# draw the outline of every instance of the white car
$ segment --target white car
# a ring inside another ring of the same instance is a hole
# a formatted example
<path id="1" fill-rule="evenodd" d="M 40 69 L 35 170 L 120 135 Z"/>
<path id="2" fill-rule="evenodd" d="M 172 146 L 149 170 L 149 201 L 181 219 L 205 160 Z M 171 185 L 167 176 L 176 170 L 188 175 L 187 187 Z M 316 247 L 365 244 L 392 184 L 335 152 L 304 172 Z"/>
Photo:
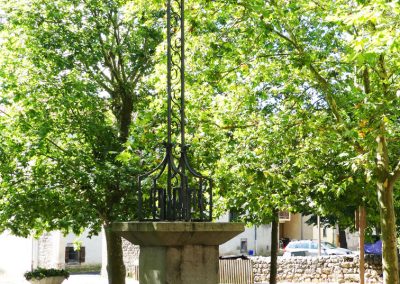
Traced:
<path id="1" fill-rule="evenodd" d="M 314 256 L 318 255 L 318 241 L 314 240 L 301 240 L 297 241 L 290 241 L 286 247 L 284 248 L 284 252 L 283 257 L 297 256 Z M 351 250 L 343 248 L 339 248 L 332 244 L 328 242 L 323 241 L 321 244 L 321 255 L 350 255 L 354 253 Z"/>

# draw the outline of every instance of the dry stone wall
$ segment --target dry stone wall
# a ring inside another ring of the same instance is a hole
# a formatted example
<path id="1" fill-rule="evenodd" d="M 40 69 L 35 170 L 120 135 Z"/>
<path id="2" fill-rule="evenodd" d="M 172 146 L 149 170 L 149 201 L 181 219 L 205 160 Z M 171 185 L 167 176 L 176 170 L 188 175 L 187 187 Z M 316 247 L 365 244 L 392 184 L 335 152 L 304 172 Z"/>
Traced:
<path id="1" fill-rule="evenodd" d="M 302 283 L 308 282 L 309 283 L 359 283 L 359 256 L 325 256 L 321 257 L 292 257 L 288 258 L 278 257 L 278 281 Z M 370 284 L 377 283 L 382 283 L 382 271 L 381 256 L 367 255 L 365 261 L 365 282 Z M 255 257 L 251 259 L 253 263 L 254 283 L 269 283 L 270 257 Z"/>
<path id="2" fill-rule="evenodd" d="M 135 245 L 134 245 L 125 239 L 123 237 L 122 239 L 123 257 L 124 263 L 126 267 L 126 272 L 128 276 L 134 278 L 134 279 L 138 279 L 139 258 L 140 248 L 139 246 Z"/>
<path id="3" fill-rule="evenodd" d="M 52 266 L 52 262 L 51 257 L 53 254 L 53 242 L 52 237 L 50 233 L 44 233 L 38 240 L 38 265 L 39 267 L 48 268 L 55 268 L 53 267 Z"/>

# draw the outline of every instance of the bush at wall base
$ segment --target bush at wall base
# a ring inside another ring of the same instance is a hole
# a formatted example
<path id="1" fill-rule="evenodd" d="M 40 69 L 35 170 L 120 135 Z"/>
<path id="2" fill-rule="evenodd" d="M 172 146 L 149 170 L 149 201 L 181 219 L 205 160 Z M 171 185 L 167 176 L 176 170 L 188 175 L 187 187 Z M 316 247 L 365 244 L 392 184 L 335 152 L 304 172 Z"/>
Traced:
<path id="1" fill-rule="evenodd" d="M 70 273 L 63 269 L 50 269 L 40 268 L 40 267 L 32 271 L 26 272 L 24 275 L 26 280 L 33 284 L 60 284 L 66 279 L 68 279 Z"/>

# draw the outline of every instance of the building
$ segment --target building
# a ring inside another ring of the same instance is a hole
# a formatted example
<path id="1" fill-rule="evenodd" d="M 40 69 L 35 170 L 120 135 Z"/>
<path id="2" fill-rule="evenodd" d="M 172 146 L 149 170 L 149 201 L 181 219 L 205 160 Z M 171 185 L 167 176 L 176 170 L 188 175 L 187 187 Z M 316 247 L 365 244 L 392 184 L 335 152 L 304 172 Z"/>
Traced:
<path id="1" fill-rule="evenodd" d="M 286 212 L 282 212 L 280 217 L 279 232 L 279 239 L 288 241 L 291 240 L 314 239 L 318 239 L 318 227 L 316 226 L 309 225 L 306 223 L 310 216 L 305 216 L 299 213 L 293 214 Z M 334 227 L 321 227 L 321 240 L 324 241 L 330 242 L 334 244 L 338 244 L 338 229 Z M 346 230 L 346 237 L 348 248 L 353 250 L 357 250 L 359 246 L 359 236 L 358 232 L 352 233 L 348 230 Z"/>
<path id="2" fill-rule="evenodd" d="M 270 254 L 271 232 L 271 227 L 269 223 L 265 225 L 246 227 L 244 232 L 225 243 L 220 246 L 220 256 L 233 255 L 239 255 L 243 254 L 248 255 L 260 255 L 265 256 Z M 229 222 L 231 217 L 227 214 L 218 219 L 218 222 Z"/>
<path id="3" fill-rule="evenodd" d="M 94 236 L 89 239 L 86 231 L 79 237 L 73 234 L 69 234 L 65 236 L 59 231 L 52 232 L 43 234 L 40 238 L 36 239 L 32 237 L 24 238 L 14 236 L 7 232 L 0 234 L 0 277 L 3 275 L 8 277 L 17 278 L 22 278 L 24 273 L 37 267 L 54 268 L 64 268 L 70 266 L 81 267 L 88 266 L 96 266 L 100 267 L 102 259 L 102 245 L 101 236 Z M 80 249 L 75 249 L 78 244 Z"/>

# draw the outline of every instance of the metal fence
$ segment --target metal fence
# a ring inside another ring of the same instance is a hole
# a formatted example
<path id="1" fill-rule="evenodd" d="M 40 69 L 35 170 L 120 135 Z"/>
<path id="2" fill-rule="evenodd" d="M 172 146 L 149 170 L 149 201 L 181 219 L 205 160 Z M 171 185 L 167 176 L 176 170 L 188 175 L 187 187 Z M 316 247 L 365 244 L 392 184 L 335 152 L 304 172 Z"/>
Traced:
<path id="1" fill-rule="evenodd" d="M 252 263 L 250 259 L 219 259 L 219 284 L 253 284 L 254 282 Z"/>

